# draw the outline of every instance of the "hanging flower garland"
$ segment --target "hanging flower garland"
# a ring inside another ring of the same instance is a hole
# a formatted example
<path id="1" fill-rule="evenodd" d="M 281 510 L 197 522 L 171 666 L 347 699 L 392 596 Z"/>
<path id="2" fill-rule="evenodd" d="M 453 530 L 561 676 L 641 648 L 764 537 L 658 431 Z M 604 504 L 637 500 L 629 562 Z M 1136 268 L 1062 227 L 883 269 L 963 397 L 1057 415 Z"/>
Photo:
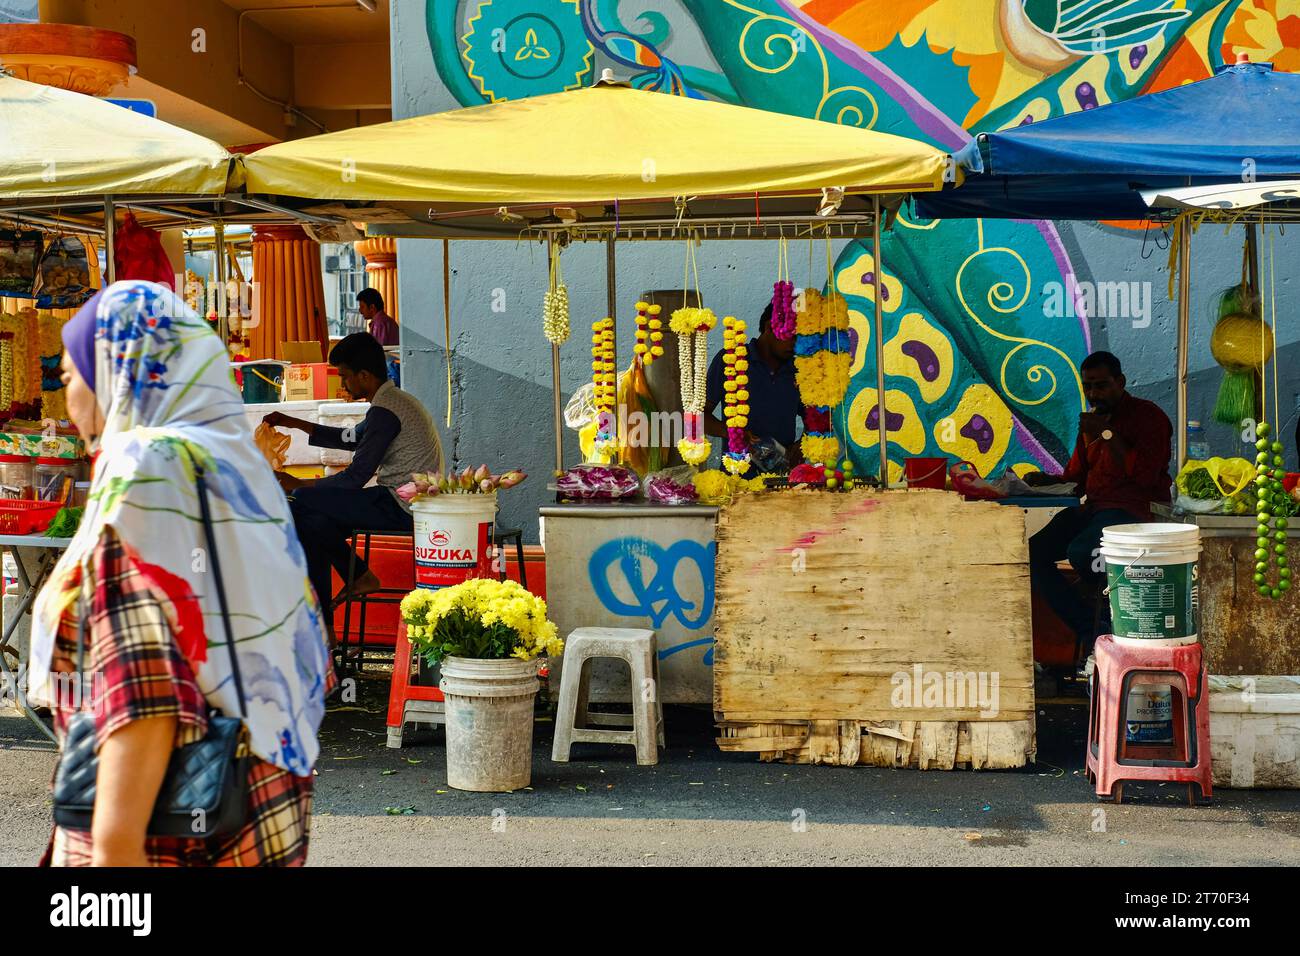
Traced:
<path id="1" fill-rule="evenodd" d="M 614 344 L 614 319 L 607 317 L 593 323 L 592 348 L 592 361 L 594 392 L 593 400 L 598 412 L 598 429 L 595 441 L 595 448 L 600 454 L 608 455 L 616 448 L 617 440 L 614 425 L 614 409 L 617 397 Z"/>
<path id="2" fill-rule="evenodd" d="M 778 254 L 778 278 L 773 287 L 771 328 L 775 337 L 780 340 L 787 341 L 794 337 L 796 326 L 796 313 L 794 305 L 793 284 L 789 278 L 788 243 L 783 236 L 779 239 Z"/>
<path id="3" fill-rule="evenodd" d="M 688 464 L 697 465 L 709 458 L 712 447 L 703 430 L 703 415 L 706 398 L 707 373 L 709 360 L 707 336 L 709 331 L 717 325 L 717 319 L 711 309 L 687 307 L 672 312 L 670 327 L 677 335 L 680 372 L 680 387 L 684 418 L 684 436 L 677 444 L 678 451 Z"/>
<path id="4" fill-rule="evenodd" d="M 643 365 L 648 366 L 657 358 L 664 354 L 663 343 L 662 321 L 659 317 L 662 308 L 659 304 L 652 305 L 639 300 L 636 304 L 637 313 L 636 320 L 636 342 L 634 353 L 641 358 Z"/>
<path id="5" fill-rule="evenodd" d="M 839 446 L 831 419 L 831 408 L 842 403 L 847 388 L 851 361 L 847 302 L 840 296 L 824 297 L 814 289 L 805 288 L 796 317 L 795 360 L 797 386 L 805 405 L 804 420 L 805 430 L 801 445 L 805 461 L 832 464 L 838 460 Z"/>
<path id="6" fill-rule="evenodd" d="M 743 475 L 749 468 L 751 460 L 745 435 L 748 422 L 749 407 L 747 346 L 745 337 L 746 323 L 728 315 L 723 321 L 724 331 L 724 350 L 725 376 L 724 413 L 727 430 L 728 446 L 723 458 L 723 467 L 732 475 Z"/>
<path id="7" fill-rule="evenodd" d="M 567 341 L 570 335 L 570 320 L 567 287 L 563 284 L 559 247 L 553 243 L 550 252 L 550 264 L 548 290 L 544 295 L 543 306 L 543 327 L 545 336 L 550 343 L 557 346 Z"/>

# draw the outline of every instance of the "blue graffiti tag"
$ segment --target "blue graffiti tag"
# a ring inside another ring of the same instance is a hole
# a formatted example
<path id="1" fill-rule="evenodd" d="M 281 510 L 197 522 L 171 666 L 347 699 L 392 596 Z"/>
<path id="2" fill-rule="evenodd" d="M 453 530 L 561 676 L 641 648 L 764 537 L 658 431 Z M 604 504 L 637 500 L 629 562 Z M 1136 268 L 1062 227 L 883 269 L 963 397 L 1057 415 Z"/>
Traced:
<path id="1" fill-rule="evenodd" d="M 589 577 L 594 593 L 605 608 L 614 614 L 630 617 L 648 616 L 657 629 L 671 613 L 686 629 L 699 630 L 712 615 L 715 597 L 714 566 L 715 543 L 704 544 L 688 539 L 679 540 L 666 549 L 654 542 L 635 537 L 611 539 L 595 550 L 589 560 Z M 687 613 L 695 608 L 695 604 L 684 599 L 677 591 L 674 578 L 677 567 L 683 561 L 693 562 L 697 567 L 702 583 L 703 599 L 697 615 L 693 618 Z M 611 569 L 616 567 L 626 582 L 635 603 L 629 603 L 615 595 L 610 579 Z M 653 575 L 647 583 L 642 566 L 643 558 L 653 565 Z"/>

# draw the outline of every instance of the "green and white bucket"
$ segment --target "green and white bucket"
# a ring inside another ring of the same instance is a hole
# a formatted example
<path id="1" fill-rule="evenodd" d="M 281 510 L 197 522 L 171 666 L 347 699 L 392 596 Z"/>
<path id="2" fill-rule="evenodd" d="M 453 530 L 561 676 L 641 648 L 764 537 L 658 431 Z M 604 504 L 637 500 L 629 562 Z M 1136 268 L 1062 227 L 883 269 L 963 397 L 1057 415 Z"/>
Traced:
<path id="1" fill-rule="evenodd" d="M 1199 597 L 1198 590 L 1198 559 L 1201 551 L 1199 529 L 1194 525 L 1170 523 L 1113 525 L 1103 530 L 1100 552 L 1105 561 L 1112 621 L 1112 634 L 1117 640 L 1168 645 L 1197 643 L 1198 638 Z"/>

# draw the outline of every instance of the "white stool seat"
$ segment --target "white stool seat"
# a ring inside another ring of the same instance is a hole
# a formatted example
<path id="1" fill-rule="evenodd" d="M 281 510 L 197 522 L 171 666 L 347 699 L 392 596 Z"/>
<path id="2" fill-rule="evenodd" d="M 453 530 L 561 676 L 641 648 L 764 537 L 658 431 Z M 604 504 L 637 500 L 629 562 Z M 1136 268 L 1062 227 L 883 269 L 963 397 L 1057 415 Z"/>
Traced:
<path id="1" fill-rule="evenodd" d="M 552 761 L 568 762 L 573 742 L 630 744 L 635 746 L 638 765 L 655 765 L 658 760 L 658 747 L 665 744 L 662 708 L 658 685 L 659 676 L 655 631 L 645 629 L 587 627 L 575 629 L 566 639 L 555 725 Z M 590 661 L 596 658 L 611 658 L 626 661 L 631 669 L 632 715 L 588 713 Z M 624 731 L 595 728 L 596 723 L 632 728 Z"/>

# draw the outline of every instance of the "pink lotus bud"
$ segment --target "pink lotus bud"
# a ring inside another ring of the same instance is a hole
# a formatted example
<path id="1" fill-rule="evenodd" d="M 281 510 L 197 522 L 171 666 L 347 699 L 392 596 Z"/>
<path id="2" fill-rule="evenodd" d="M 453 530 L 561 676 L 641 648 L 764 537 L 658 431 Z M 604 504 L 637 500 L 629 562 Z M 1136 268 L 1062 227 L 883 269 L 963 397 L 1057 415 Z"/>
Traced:
<path id="1" fill-rule="evenodd" d="M 395 493 L 403 500 L 408 502 L 414 499 L 419 493 L 417 486 L 414 482 L 408 482 L 395 489 Z"/>
<path id="2" fill-rule="evenodd" d="M 490 493 L 495 490 L 495 486 L 493 482 L 490 478 L 484 478 L 479 481 L 478 486 L 479 491 L 483 493 Z"/>
<path id="3" fill-rule="evenodd" d="M 483 464 L 475 471 L 473 476 L 476 481 L 481 482 L 490 477 L 491 473 L 487 465 Z"/>
<path id="4" fill-rule="evenodd" d="M 499 477 L 499 486 L 503 488 L 510 488 L 522 482 L 527 477 L 524 472 L 517 470 L 512 470 Z"/>

